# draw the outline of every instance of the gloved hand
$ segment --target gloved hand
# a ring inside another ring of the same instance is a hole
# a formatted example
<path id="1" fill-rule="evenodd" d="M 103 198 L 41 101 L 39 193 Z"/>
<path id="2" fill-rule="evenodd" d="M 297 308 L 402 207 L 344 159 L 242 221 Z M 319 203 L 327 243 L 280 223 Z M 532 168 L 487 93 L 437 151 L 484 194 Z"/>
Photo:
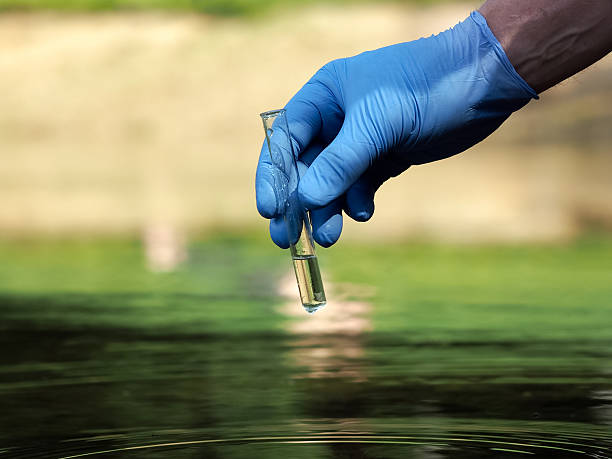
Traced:
<path id="1" fill-rule="evenodd" d="M 368 52 L 352 57 L 333 61 L 322 67 L 290 101 L 285 108 L 295 151 L 304 169 L 298 192 L 303 205 L 311 210 L 314 239 L 324 247 L 337 242 L 342 228 L 342 210 L 356 221 L 367 221 L 374 212 L 374 194 L 384 181 L 399 174 L 412 165 L 430 162 L 460 153 L 487 137 L 511 114 L 538 96 L 516 72 L 481 14 L 474 12 L 466 20 L 437 35 Z M 275 243 L 284 249 L 289 245 L 281 213 L 284 206 L 272 188 L 273 167 L 265 144 L 260 156 L 256 177 L 257 206 L 261 215 L 271 219 L 270 234 Z"/>

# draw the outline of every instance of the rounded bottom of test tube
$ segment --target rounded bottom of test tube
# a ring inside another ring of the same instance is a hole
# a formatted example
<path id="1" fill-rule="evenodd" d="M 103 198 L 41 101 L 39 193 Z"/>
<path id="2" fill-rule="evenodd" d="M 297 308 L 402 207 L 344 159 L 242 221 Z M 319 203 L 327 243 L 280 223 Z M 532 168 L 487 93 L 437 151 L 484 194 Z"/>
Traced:
<path id="1" fill-rule="evenodd" d="M 311 314 L 326 306 L 327 302 L 319 302 L 321 303 L 309 304 L 303 304 L 304 309 L 310 314 Z"/>

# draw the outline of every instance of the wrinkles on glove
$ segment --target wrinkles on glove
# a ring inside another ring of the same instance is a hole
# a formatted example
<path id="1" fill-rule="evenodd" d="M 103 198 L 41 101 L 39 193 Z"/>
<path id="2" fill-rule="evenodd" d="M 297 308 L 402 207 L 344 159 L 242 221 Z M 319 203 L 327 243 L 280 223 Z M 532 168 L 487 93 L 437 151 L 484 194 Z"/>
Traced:
<path id="1" fill-rule="evenodd" d="M 462 152 L 490 135 L 515 111 L 538 96 L 517 73 L 481 15 L 476 11 L 465 20 L 439 34 L 410 42 L 398 44 L 327 63 L 285 106 L 295 152 L 306 167 L 297 190 L 301 204 L 311 210 L 314 238 L 321 245 L 328 246 L 336 242 L 342 230 L 342 210 L 356 221 L 367 221 L 374 215 L 374 194 L 385 181 L 400 174 L 412 165 L 436 161 Z M 275 189 L 274 169 L 263 148 L 256 175 L 257 207 L 262 216 L 274 219 L 269 227 L 272 238 L 281 248 L 288 245 L 288 235 L 282 233 L 279 219 L 282 215 L 285 197 Z"/>

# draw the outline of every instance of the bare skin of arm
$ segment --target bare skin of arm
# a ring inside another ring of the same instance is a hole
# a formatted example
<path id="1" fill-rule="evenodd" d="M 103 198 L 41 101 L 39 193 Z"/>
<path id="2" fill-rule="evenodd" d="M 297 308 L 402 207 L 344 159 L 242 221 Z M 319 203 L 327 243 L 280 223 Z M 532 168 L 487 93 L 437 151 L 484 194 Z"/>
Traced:
<path id="1" fill-rule="evenodd" d="M 492 31 L 503 47 L 509 59 L 517 71 L 536 92 L 540 93 L 587 67 L 603 57 L 612 50 L 612 0 L 489 0 L 478 10 L 486 19 Z"/>

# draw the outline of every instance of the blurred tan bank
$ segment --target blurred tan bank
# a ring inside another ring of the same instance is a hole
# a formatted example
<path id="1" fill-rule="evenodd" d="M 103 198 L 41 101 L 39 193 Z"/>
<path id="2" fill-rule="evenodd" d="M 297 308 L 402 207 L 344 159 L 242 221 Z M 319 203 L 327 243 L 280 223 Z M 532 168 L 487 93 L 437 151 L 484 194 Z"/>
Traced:
<path id="1" fill-rule="evenodd" d="M 0 85 L 3 94 L 0 115 L 0 235 L 147 234 L 151 237 L 247 227 L 264 232 L 266 224 L 256 213 L 253 181 L 262 132 L 258 112 L 279 107 L 322 65 L 332 59 L 437 32 L 464 18 L 476 4 L 454 4 L 424 8 L 389 4 L 337 7 L 321 5 L 252 18 L 216 18 L 200 14 L 160 12 L 113 12 L 97 13 L 11 12 L 0 14 Z M 375 217 L 369 224 L 347 223 L 343 237 L 357 239 L 414 237 L 464 241 L 560 241 L 588 231 L 612 229 L 612 61 L 610 57 L 546 94 L 515 115 L 497 133 L 472 150 L 448 160 L 414 168 L 386 185 L 377 196 Z"/>

